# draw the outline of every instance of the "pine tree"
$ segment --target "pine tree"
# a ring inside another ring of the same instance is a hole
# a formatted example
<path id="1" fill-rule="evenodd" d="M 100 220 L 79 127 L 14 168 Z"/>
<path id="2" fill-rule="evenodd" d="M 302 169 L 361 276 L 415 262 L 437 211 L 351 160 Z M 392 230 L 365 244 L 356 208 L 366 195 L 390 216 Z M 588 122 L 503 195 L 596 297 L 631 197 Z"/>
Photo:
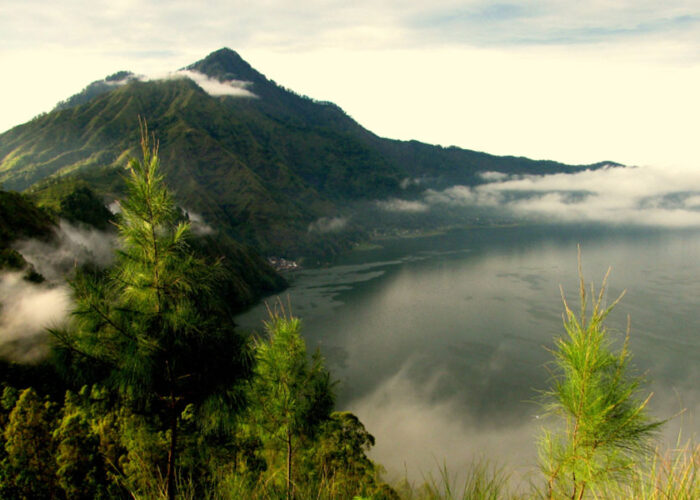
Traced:
<path id="1" fill-rule="evenodd" d="M 69 391 L 66 395 L 61 418 L 53 432 L 53 437 L 56 445 L 55 462 L 57 466 L 56 473 L 59 485 L 71 500 L 108 498 L 103 488 L 106 483 L 104 459 L 99 452 L 99 437 L 90 428 L 88 416 L 82 409 L 78 403 L 78 398 Z"/>
<path id="2" fill-rule="evenodd" d="M 271 311 L 269 320 L 264 323 L 268 338 L 257 342 L 255 349 L 256 364 L 253 389 L 255 408 L 259 423 L 269 447 L 276 450 L 284 450 L 286 499 L 294 497 L 293 478 L 294 460 L 296 443 L 304 436 L 313 436 L 320 428 L 320 424 L 328 419 L 333 408 L 334 398 L 329 372 L 324 368 L 320 354 L 313 355 L 311 363 L 307 357 L 306 345 L 300 333 L 301 325 L 299 318 L 285 315 L 284 311 Z"/>
<path id="3" fill-rule="evenodd" d="M 250 371 L 250 359 L 244 340 L 234 332 L 232 319 L 226 315 L 226 305 L 217 302 L 215 287 L 217 266 L 206 263 L 193 255 L 187 242 L 191 234 L 189 222 L 183 221 L 161 173 L 157 143 L 149 137 L 146 124 L 141 122 L 141 160 L 129 160 L 127 181 L 128 197 L 120 203 L 121 211 L 117 225 L 121 242 L 115 265 L 104 275 L 80 274 L 72 283 L 77 306 L 73 313 L 73 326 L 67 330 L 53 332 L 58 340 L 59 355 L 82 364 L 83 371 L 118 391 L 123 400 L 142 410 L 158 415 L 169 436 L 166 477 L 168 498 L 174 498 L 179 424 L 182 412 L 187 408 L 194 410 L 200 423 L 207 428 L 226 425 L 226 418 L 242 404 L 241 391 L 237 385 Z"/>
<path id="4" fill-rule="evenodd" d="M 642 379 L 629 374 L 629 327 L 622 349 L 618 352 L 613 351 L 604 320 L 621 299 L 622 294 L 608 307 L 603 306 L 609 270 L 597 294 L 591 285 L 590 295 L 593 299 L 592 310 L 588 314 L 589 296 L 583 279 L 579 253 L 580 299 L 580 315 L 576 315 L 569 306 L 562 291 L 565 309 L 564 324 L 567 336 L 558 340 L 554 354 L 553 388 L 545 393 L 547 401 L 545 408 L 551 414 L 561 418 L 563 426 L 556 432 L 544 431 L 540 444 L 541 467 L 547 479 L 547 495 L 550 499 L 563 497 L 578 500 L 582 499 L 586 491 L 611 479 L 623 479 L 650 449 L 650 437 L 662 422 L 652 421 L 645 411 L 651 395 L 640 399 Z"/>
<path id="5" fill-rule="evenodd" d="M 4 430 L 5 448 L 7 455 L 6 472 L 12 485 L 2 485 L 12 490 L 12 496 L 23 499 L 34 499 L 53 498 L 56 493 L 55 467 L 53 457 L 54 446 L 52 437 L 53 419 L 53 405 L 42 400 L 32 388 L 27 388 L 21 392 L 17 401 L 9 416 L 8 422 Z"/>

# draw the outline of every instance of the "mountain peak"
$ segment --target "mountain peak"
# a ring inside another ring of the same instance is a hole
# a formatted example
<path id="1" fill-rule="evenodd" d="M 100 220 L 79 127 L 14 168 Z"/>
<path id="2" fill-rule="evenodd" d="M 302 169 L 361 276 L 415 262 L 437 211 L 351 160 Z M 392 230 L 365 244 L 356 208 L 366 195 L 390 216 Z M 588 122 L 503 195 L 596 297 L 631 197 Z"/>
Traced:
<path id="1" fill-rule="evenodd" d="M 188 66 L 184 69 L 196 71 L 221 81 L 235 80 L 248 81 L 256 83 L 262 83 L 267 81 L 265 77 L 257 71 L 236 52 L 229 48 L 225 47 L 211 53 L 203 59 Z"/>

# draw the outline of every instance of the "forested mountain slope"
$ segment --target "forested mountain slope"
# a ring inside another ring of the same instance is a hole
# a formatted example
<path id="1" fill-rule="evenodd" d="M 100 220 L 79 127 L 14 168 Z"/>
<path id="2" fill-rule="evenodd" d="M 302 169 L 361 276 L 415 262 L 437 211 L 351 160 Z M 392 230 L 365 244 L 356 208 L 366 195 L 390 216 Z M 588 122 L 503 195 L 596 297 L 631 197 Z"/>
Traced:
<path id="1" fill-rule="evenodd" d="M 540 174 L 596 168 L 603 164 L 576 166 L 512 157 L 499 157 L 467 150 L 384 139 L 363 128 L 334 104 L 314 101 L 283 88 L 255 70 L 234 51 L 222 48 L 167 79 L 144 81 L 124 71 L 88 86 L 83 92 L 61 103 L 55 110 L 0 135 L 0 180 L 6 188 L 18 190 L 67 190 L 57 184 L 74 182 L 70 176 L 79 176 L 103 196 L 117 197 L 122 187 L 120 173 L 138 141 L 137 116 L 145 117 L 160 143 L 160 152 L 167 181 L 182 208 L 198 212 L 208 223 L 265 254 L 300 255 L 314 248 L 334 252 L 367 228 L 350 226 L 344 235 L 334 235 L 332 240 L 309 229 L 320 218 L 334 216 L 354 202 L 412 195 L 404 189 L 406 180 L 422 178 L 422 188 L 481 183 L 480 173 L 492 171 L 514 174 Z M 214 84 L 229 90 L 229 95 L 219 95 L 208 87 Z"/>

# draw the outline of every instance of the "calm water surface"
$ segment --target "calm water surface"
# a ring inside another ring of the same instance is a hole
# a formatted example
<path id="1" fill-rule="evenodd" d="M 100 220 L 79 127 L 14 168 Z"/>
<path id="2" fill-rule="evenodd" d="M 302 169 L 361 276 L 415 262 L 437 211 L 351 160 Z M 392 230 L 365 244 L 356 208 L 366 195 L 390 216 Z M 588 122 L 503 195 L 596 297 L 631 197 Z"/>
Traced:
<path id="1" fill-rule="evenodd" d="M 545 421 L 536 402 L 538 391 L 547 387 L 548 348 L 563 331 L 560 284 L 573 305 L 577 304 L 577 243 L 582 245 L 584 276 L 598 285 L 608 267 L 612 266 L 608 295 L 610 302 L 626 288 L 627 294 L 607 322 L 614 337 L 623 338 L 628 314 L 632 317 L 631 347 L 635 366 L 649 377 L 649 390 L 654 391 L 653 412 L 657 417 L 670 418 L 682 408 L 689 409 L 667 427 L 667 435 L 675 435 L 681 425 L 687 438 L 700 432 L 700 388 L 700 311 L 697 304 L 700 288 L 700 232 L 684 232 L 547 226 L 464 230 L 434 237 L 384 242 L 381 249 L 352 253 L 328 268 L 303 270 L 294 275 L 292 287 L 283 294 L 285 304 L 289 295 L 294 314 L 303 318 L 304 334 L 310 347 L 320 347 L 335 378 L 339 379 L 338 407 L 355 412 L 378 441 L 372 456 L 392 472 L 417 478 L 444 461 L 457 472 L 475 457 L 489 457 L 515 468 L 528 468 L 536 464 L 536 435 Z M 266 310 L 262 305 L 237 318 L 242 327 L 258 328 Z"/>

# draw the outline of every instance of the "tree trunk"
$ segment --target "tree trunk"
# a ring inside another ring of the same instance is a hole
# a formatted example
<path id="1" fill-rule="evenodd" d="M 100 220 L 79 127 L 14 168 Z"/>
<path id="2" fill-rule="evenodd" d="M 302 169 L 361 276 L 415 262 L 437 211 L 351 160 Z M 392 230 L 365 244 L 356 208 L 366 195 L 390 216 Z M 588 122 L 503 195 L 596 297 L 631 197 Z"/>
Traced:
<path id="1" fill-rule="evenodd" d="M 292 500 L 292 483 L 291 479 L 292 459 L 292 451 L 291 432 L 288 428 L 287 433 L 287 466 L 286 477 L 287 491 L 286 496 L 287 500 Z"/>
<path id="2" fill-rule="evenodd" d="M 170 444 L 168 456 L 167 475 L 167 496 L 169 500 L 174 500 L 176 487 L 175 480 L 175 467 L 176 451 L 177 437 L 178 417 L 174 407 L 172 409 L 172 418 L 170 427 L 171 433 L 170 440 Z"/>

